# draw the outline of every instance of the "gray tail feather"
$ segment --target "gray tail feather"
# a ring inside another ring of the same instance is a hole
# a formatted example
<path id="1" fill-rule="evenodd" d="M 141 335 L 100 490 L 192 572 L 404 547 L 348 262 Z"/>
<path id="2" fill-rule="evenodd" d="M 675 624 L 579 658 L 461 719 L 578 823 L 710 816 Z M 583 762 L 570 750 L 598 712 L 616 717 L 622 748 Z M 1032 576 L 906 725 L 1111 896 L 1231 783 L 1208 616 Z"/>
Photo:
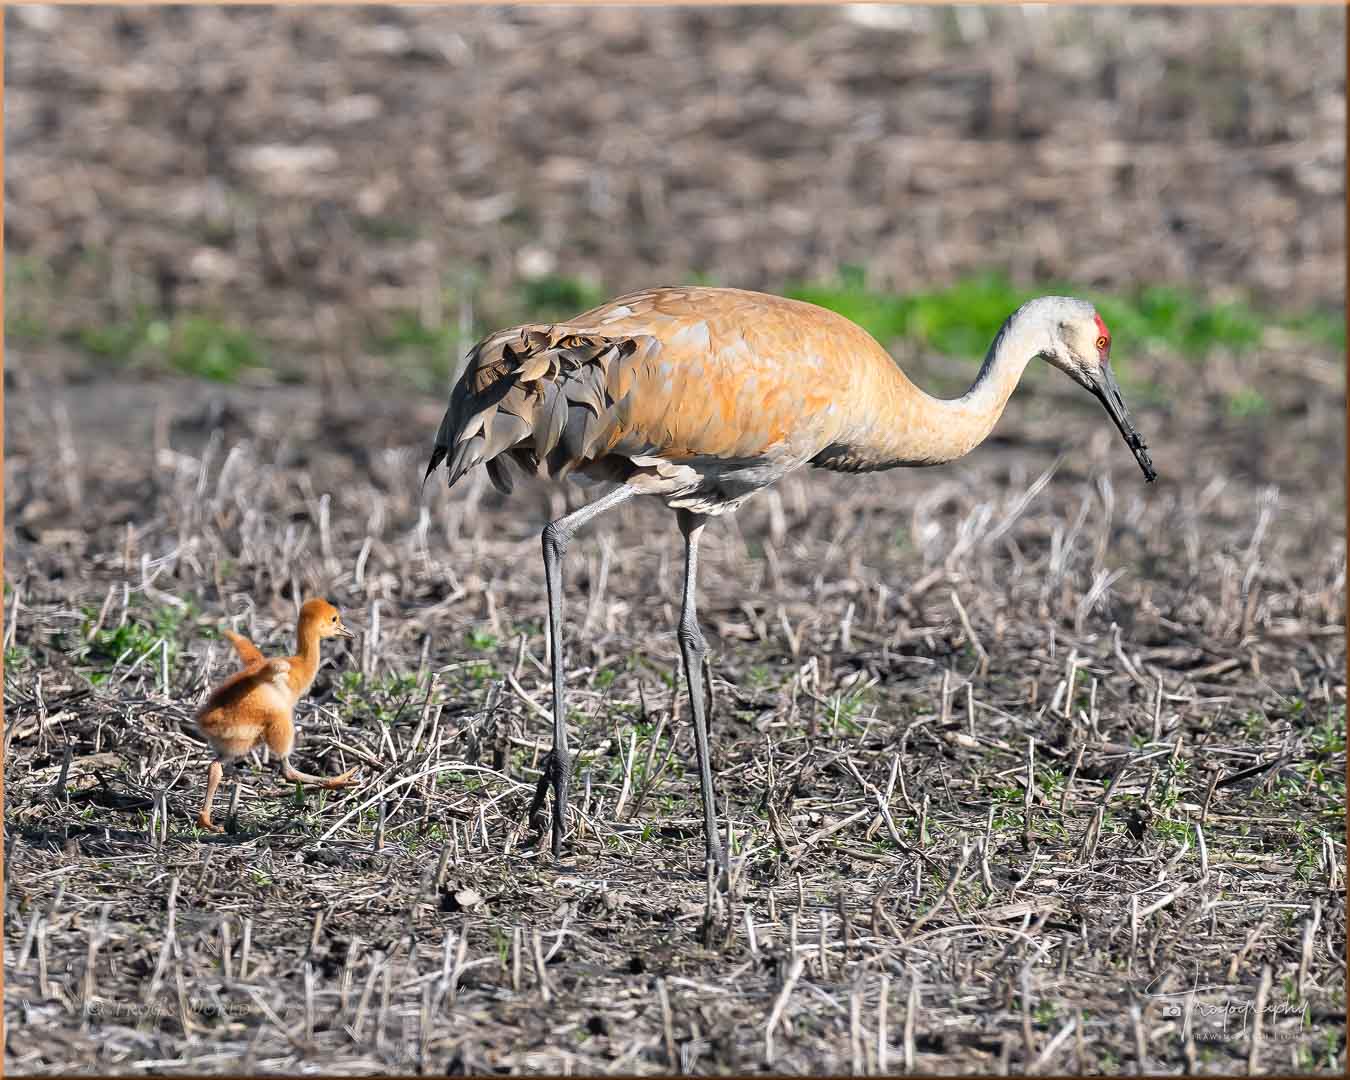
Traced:
<path id="1" fill-rule="evenodd" d="M 421 486 L 424 491 L 427 481 L 441 462 L 446 456 L 446 449 L 438 444 L 433 447 L 427 467 L 421 482 Z"/>

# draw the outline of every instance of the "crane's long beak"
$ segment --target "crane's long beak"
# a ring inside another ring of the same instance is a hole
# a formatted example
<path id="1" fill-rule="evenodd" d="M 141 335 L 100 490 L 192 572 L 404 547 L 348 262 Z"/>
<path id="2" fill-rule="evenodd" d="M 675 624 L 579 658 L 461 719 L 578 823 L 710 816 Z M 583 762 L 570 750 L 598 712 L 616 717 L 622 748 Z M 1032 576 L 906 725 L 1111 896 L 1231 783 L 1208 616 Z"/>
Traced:
<path id="1" fill-rule="evenodd" d="M 1149 455 L 1146 442 L 1133 426 L 1114 375 L 1109 366 L 1104 362 L 1099 368 L 1089 387 L 1102 403 L 1134 455 L 1148 483 L 1152 483 L 1157 475 Z"/>

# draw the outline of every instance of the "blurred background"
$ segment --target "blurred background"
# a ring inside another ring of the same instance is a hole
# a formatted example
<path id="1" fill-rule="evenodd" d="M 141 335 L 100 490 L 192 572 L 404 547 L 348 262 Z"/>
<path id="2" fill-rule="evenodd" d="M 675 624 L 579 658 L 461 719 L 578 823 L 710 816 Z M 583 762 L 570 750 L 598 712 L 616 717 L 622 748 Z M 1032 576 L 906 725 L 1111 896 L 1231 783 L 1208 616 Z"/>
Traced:
<path id="1" fill-rule="evenodd" d="M 627 289 L 694 280 L 811 295 L 860 318 L 890 346 L 920 345 L 976 359 L 1018 292 L 1061 286 L 1080 290 L 1115 314 L 1121 357 L 1159 343 L 1195 356 L 1209 347 L 1251 347 L 1283 324 L 1341 342 L 1344 281 L 1344 12 L 1339 9 L 982 7 L 346 9 L 22 7 L 6 12 L 6 330 L 11 384 L 83 373 L 175 371 L 221 380 L 261 377 L 358 385 L 386 375 L 412 390 L 443 393 L 456 360 L 480 332 L 523 318 L 562 316 Z"/>

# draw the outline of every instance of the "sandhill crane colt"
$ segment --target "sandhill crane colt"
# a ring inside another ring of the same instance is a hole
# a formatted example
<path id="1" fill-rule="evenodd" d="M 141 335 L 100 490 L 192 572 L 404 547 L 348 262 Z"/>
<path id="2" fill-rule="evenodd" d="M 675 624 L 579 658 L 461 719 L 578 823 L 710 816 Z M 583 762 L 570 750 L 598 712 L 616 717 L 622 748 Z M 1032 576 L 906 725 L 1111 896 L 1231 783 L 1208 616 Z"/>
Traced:
<path id="1" fill-rule="evenodd" d="M 580 526 L 635 495 L 654 495 L 673 508 L 686 545 L 683 602 L 677 633 L 691 706 L 700 775 L 707 858 L 726 868 L 716 826 L 702 680 L 707 648 L 695 611 L 699 539 L 708 518 L 732 511 L 753 494 L 806 464 L 848 473 L 940 464 L 961 458 L 989 435 L 1029 361 L 1041 356 L 1099 398 L 1150 482 L 1156 477 L 1145 442 L 1133 427 L 1109 364 L 1110 333 L 1092 305 L 1076 298 L 1044 296 L 1025 303 L 1001 327 L 971 388 L 956 400 L 934 399 L 913 384 L 869 333 L 839 315 L 807 303 L 736 289 L 679 286 L 624 295 L 562 323 L 522 325 L 491 334 L 471 350 L 435 439 L 426 476 L 446 459 L 450 486 L 481 461 L 499 490 L 512 491 L 509 463 L 558 478 L 574 473 L 620 485 L 587 506 L 547 524 L 542 533 L 552 665 L 554 739 L 530 809 L 531 826 L 543 834 L 545 793 L 552 784 L 552 853 L 559 858 L 571 768 L 565 727 L 561 565 L 569 541 Z"/>
<path id="2" fill-rule="evenodd" d="M 288 760 L 294 745 L 293 709 L 313 684 L 319 664 L 322 638 L 355 636 L 343 623 L 338 610 L 324 599 L 311 598 L 302 605 L 297 626 L 298 652 L 294 657 L 267 659 L 248 638 L 229 630 L 225 632 L 244 666 L 212 691 L 197 711 L 197 726 L 217 755 L 209 767 L 206 792 L 197 823 L 203 829 L 215 832 L 223 831 L 211 820 L 211 805 L 226 766 L 264 743 L 281 759 L 282 775 L 288 780 L 327 789 L 346 787 L 356 769 L 326 779 L 295 770 Z"/>

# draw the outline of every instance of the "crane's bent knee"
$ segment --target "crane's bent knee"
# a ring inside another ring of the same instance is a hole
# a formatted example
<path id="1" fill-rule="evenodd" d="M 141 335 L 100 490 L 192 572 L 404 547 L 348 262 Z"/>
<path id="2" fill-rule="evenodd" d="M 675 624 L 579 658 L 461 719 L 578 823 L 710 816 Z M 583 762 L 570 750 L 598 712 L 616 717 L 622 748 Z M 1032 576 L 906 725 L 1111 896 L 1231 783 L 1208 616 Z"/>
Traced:
<path id="1" fill-rule="evenodd" d="M 555 521 L 546 525 L 542 531 L 541 542 L 544 558 L 562 559 L 566 552 L 570 535 Z"/>
<path id="2" fill-rule="evenodd" d="M 700 660 L 707 654 L 707 642 L 701 630 L 696 621 L 686 619 L 682 619 L 677 630 L 677 637 L 682 649 L 688 651 Z"/>

